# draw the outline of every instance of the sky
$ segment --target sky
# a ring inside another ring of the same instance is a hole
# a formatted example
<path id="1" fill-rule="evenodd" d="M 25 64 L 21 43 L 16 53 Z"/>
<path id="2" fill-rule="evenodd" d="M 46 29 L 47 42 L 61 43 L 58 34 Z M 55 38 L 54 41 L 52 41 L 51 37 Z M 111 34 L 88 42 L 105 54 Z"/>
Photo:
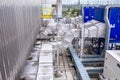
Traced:
<path id="1" fill-rule="evenodd" d="M 78 3 L 78 0 L 62 0 L 62 3 L 65 4 L 74 4 Z M 52 4 L 56 3 L 56 0 L 40 0 L 43 1 L 41 2 L 45 4 L 46 3 L 54 3 Z"/>
<path id="2" fill-rule="evenodd" d="M 66 0 L 62 0 L 62 4 L 78 4 L 78 1 L 80 1 L 81 4 L 120 4 L 120 0 Z M 56 2 L 56 0 L 41 0 L 43 4 L 50 4 L 48 3 L 52 4 L 55 4 Z"/>
<path id="3" fill-rule="evenodd" d="M 77 4 L 79 0 L 62 0 L 62 3 L 65 4 Z"/>

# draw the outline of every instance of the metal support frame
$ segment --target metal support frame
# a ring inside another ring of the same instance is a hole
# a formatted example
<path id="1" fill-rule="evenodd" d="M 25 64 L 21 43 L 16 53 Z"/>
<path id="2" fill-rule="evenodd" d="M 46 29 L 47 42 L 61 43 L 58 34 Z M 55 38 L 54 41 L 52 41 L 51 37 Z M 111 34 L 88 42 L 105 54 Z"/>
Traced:
<path id="1" fill-rule="evenodd" d="M 79 59 L 83 62 L 81 63 L 95 63 L 100 62 L 104 62 L 104 58 L 87 58 L 83 59 Z"/>
<path id="2" fill-rule="evenodd" d="M 83 58 L 102 58 L 102 56 L 100 55 L 83 55 Z"/>
<path id="3" fill-rule="evenodd" d="M 84 41 L 85 37 L 84 36 L 85 28 L 83 26 L 82 28 L 81 41 L 80 54 L 79 56 L 82 58 L 83 58 L 83 53 L 84 55 L 83 51 L 84 47 Z M 96 53 L 99 54 L 100 54 L 100 45 L 103 40 L 101 39 L 99 39 L 99 41 L 98 46 L 99 44 L 98 49 Z M 82 16 L 84 16 L 84 8 L 85 6 L 90 7 L 92 7 L 93 5 L 82 5 Z M 95 6 L 93 7 L 97 6 L 99 5 L 94 5 Z M 83 21 L 84 23 L 84 19 L 83 17 Z M 99 6 L 101 6 L 100 4 Z M 85 26 L 85 25 L 84 24 L 84 26 Z"/>
<path id="4" fill-rule="evenodd" d="M 74 49 L 73 47 L 69 47 L 70 53 L 72 57 L 75 64 L 76 70 L 77 68 L 77 73 L 79 76 L 80 80 L 90 80 L 90 78 L 86 70 L 81 61 L 77 55 L 77 54 Z"/>
<path id="5" fill-rule="evenodd" d="M 84 35 L 84 28 L 83 26 L 82 31 L 83 33 L 82 32 L 82 36 L 81 40 L 82 38 L 81 45 L 81 51 L 79 57 L 80 55 L 81 59 L 77 56 L 77 54 L 74 49 L 73 47 L 69 47 L 70 53 L 72 57 L 75 64 L 75 68 L 77 69 L 77 73 L 78 73 L 80 79 L 83 80 L 90 80 L 90 78 L 89 74 L 96 74 L 104 72 L 103 71 L 103 67 L 86 67 L 82 64 L 87 63 L 85 64 L 89 63 L 87 64 L 92 63 L 96 63 L 100 62 L 103 63 L 104 61 L 104 55 L 103 56 L 101 55 L 83 55 L 84 38 L 83 34 Z M 107 28 L 107 32 L 106 30 L 107 33 L 105 41 L 105 46 L 104 53 L 105 53 L 108 48 L 109 41 L 110 29 L 110 23 L 108 17 L 109 10 L 110 6 L 108 6 L 104 9 L 106 9 L 105 12 L 105 16 L 104 17 Z M 84 13 L 84 11 L 82 12 Z M 84 14 L 82 15 L 84 16 Z"/>
<path id="6" fill-rule="evenodd" d="M 85 68 L 89 75 L 90 74 L 96 74 L 104 72 L 103 71 L 103 67 L 87 67 Z"/>
<path id="7" fill-rule="evenodd" d="M 84 27 L 82 27 L 82 31 L 81 38 L 81 44 L 80 51 L 80 55 L 79 55 L 82 59 L 83 55 L 84 43 L 84 34 L 85 30 L 84 32 Z M 84 16 L 84 5 L 82 8 L 82 16 Z M 84 23 L 84 19 L 83 17 L 83 21 Z"/>

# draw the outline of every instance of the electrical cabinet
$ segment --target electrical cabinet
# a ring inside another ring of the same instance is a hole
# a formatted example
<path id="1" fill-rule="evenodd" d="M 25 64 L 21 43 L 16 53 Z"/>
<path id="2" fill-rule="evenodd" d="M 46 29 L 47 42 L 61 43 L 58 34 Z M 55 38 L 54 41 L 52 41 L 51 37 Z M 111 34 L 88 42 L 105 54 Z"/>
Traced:
<path id="1" fill-rule="evenodd" d="M 105 79 L 112 80 L 120 80 L 120 75 L 119 77 L 120 73 L 120 50 L 108 50 L 105 57 L 104 69 L 103 74 L 105 78 Z"/>

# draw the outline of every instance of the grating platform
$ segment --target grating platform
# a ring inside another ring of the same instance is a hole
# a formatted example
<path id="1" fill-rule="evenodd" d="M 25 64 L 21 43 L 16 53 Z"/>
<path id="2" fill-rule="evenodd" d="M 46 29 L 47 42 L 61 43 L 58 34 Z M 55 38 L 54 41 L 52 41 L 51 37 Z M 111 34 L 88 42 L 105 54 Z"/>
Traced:
<path id="1" fill-rule="evenodd" d="M 74 67 L 69 66 L 72 64 L 71 58 L 70 60 L 70 57 L 66 56 L 67 54 L 67 52 L 60 53 L 59 60 L 59 69 L 57 69 L 56 68 L 57 63 L 55 58 L 57 57 L 53 54 L 55 54 L 55 49 L 57 49 L 53 46 L 57 43 L 53 42 L 45 41 L 41 41 L 41 44 L 39 40 L 39 42 L 36 42 L 35 47 L 34 46 L 33 50 L 30 54 L 30 56 L 29 56 L 26 64 L 21 75 L 21 79 L 20 80 L 28 79 L 29 80 L 78 80 L 76 76 L 77 76 L 75 71 Z M 57 77 L 55 76 L 56 70 L 58 70 L 60 74 L 61 75 Z"/>
<path id="2" fill-rule="evenodd" d="M 53 58 L 52 49 L 52 45 L 48 44 L 43 44 L 41 50 L 41 52 L 39 56 L 39 64 L 37 76 L 37 80 L 53 80 Z"/>

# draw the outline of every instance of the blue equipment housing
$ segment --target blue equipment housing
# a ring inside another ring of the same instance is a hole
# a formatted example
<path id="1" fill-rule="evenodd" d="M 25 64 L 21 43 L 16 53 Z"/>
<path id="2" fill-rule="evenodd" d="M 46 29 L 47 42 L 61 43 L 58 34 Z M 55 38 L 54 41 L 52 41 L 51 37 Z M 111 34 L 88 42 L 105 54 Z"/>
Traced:
<path id="1" fill-rule="evenodd" d="M 93 19 L 98 20 L 96 21 L 104 22 L 104 15 L 105 7 L 101 6 L 102 7 L 84 7 L 84 22 L 87 22 Z M 94 47 L 92 46 L 92 51 L 98 55 L 102 55 L 101 54 L 104 48 L 105 43 L 104 45 L 105 41 L 105 39 L 101 38 L 92 38 L 91 41 L 92 45 L 97 45 L 99 45 Z"/>
<path id="2" fill-rule="evenodd" d="M 94 19 L 94 13 L 95 7 L 84 7 L 84 22 L 87 22 L 93 19 Z"/>
<path id="3" fill-rule="evenodd" d="M 109 36 L 109 49 L 113 50 L 112 49 L 117 49 L 117 47 L 119 47 L 118 49 L 120 49 L 120 45 L 116 45 L 116 43 L 120 43 L 120 7 L 112 7 L 109 9 L 109 16 L 108 17 L 110 22 L 110 25 L 111 25 L 111 31 L 110 31 L 110 36 Z M 100 7 L 84 7 L 84 22 L 87 22 L 91 20 L 94 19 L 96 20 L 104 23 L 105 21 L 104 21 L 105 6 L 100 6 Z M 103 49 L 104 46 L 102 48 L 100 47 L 101 45 L 100 43 L 104 43 L 105 41 L 104 39 L 98 39 L 97 43 L 96 41 L 93 41 L 97 39 L 92 39 L 92 44 L 98 44 L 98 46 L 96 48 L 92 48 L 95 53 L 98 54 L 98 55 L 101 54 L 101 49 Z M 93 43 L 93 42 L 96 42 L 96 43 Z M 118 46 L 116 47 L 116 46 Z"/>
<path id="4" fill-rule="evenodd" d="M 120 8 L 116 7 L 112 7 L 111 9 L 110 7 L 109 14 L 109 19 L 111 27 L 110 36 L 110 41 L 108 42 L 113 43 L 120 43 Z"/>
<path id="5" fill-rule="evenodd" d="M 94 16 L 95 21 L 96 20 L 104 23 L 105 22 L 104 19 L 105 7 L 95 7 Z"/>
<path id="6" fill-rule="evenodd" d="M 102 7 L 84 7 L 84 22 L 87 22 L 93 19 L 97 20 L 101 22 L 104 22 L 104 15 L 105 7 L 101 6 Z"/>

